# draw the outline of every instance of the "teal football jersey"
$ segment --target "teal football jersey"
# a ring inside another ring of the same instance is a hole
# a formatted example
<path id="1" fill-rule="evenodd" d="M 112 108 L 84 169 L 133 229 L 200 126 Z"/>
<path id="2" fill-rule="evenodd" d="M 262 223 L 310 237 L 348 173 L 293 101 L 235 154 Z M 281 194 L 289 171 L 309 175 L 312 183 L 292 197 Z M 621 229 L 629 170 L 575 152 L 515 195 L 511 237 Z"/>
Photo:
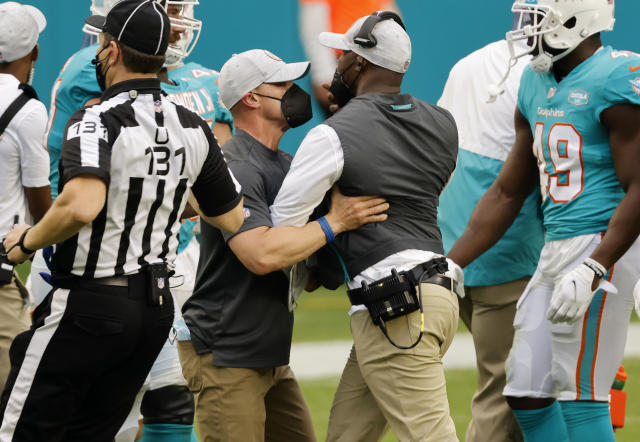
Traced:
<path id="1" fill-rule="evenodd" d="M 213 122 L 228 123 L 231 127 L 233 122 L 230 112 L 222 103 L 219 92 L 218 83 L 219 73 L 195 63 L 190 62 L 168 72 L 170 78 L 175 84 L 162 83 L 162 89 L 167 93 L 170 100 L 187 108 L 201 116 L 213 129 Z"/>
<path id="2" fill-rule="evenodd" d="M 553 73 L 537 74 L 529 67 L 524 71 L 519 90 L 518 107 L 529 122 L 534 139 L 533 154 L 537 160 L 540 176 L 540 189 L 542 197 L 543 218 L 547 241 L 556 240 L 606 231 L 611 217 L 624 194 L 616 175 L 610 148 L 608 131 L 600 122 L 600 114 L 608 108 L 623 103 L 640 104 L 640 72 L 635 72 L 640 66 L 640 55 L 627 51 L 617 51 L 607 47 L 601 49 L 574 69 L 562 81 L 557 82 Z"/>
<path id="3" fill-rule="evenodd" d="M 53 199 L 57 197 L 59 191 L 58 186 L 59 179 L 58 170 L 62 141 L 67 121 L 75 112 L 83 107 L 86 102 L 101 95 L 101 91 L 98 85 L 95 74 L 95 66 L 91 64 L 91 60 L 95 57 L 98 47 L 97 43 L 77 52 L 66 62 L 54 84 L 52 90 L 47 138 L 47 142 L 50 158 L 50 182 Z"/>

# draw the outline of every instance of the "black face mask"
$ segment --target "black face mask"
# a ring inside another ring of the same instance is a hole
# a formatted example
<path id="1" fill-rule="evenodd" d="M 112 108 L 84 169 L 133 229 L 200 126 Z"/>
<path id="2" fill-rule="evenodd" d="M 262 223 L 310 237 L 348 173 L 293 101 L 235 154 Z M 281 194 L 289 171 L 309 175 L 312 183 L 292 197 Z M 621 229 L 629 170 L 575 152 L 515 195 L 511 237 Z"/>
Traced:
<path id="1" fill-rule="evenodd" d="M 281 110 L 290 128 L 299 127 L 311 119 L 313 115 L 312 110 L 310 95 L 294 83 L 285 93 L 281 99 L 275 97 L 264 95 L 254 92 L 256 95 L 281 101 Z"/>
<path id="2" fill-rule="evenodd" d="M 101 90 L 104 91 L 106 88 L 106 74 L 110 67 L 109 65 L 104 73 L 102 70 L 102 61 L 99 60 L 99 55 L 107 48 L 105 47 L 98 52 L 95 57 L 91 62 L 96 68 L 96 79 Z"/>
<path id="3" fill-rule="evenodd" d="M 355 61 L 345 68 L 343 72 L 336 71 L 329 90 L 333 94 L 335 103 L 341 108 L 345 106 L 351 99 L 355 97 L 355 92 L 352 88 L 360 73 L 357 74 L 356 78 L 352 81 L 351 85 L 347 85 L 344 79 L 344 75 L 355 63 Z"/>

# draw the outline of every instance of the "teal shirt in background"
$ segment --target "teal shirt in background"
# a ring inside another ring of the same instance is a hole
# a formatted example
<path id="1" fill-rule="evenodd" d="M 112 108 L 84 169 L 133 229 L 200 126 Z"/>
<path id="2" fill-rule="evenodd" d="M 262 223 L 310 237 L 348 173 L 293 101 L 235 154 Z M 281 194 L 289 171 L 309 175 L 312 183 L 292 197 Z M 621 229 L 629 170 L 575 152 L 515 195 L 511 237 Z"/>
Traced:
<path id="1" fill-rule="evenodd" d="M 102 95 L 96 79 L 95 66 L 90 63 L 95 56 L 99 45 L 96 43 L 77 52 L 67 60 L 53 86 L 51 100 L 49 130 L 47 137 L 47 142 L 50 158 L 50 181 L 52 196 L 54 201 L 58 194 L 59 174 L 58 170 L 63 136 L 67 122 L 72 115 L 84 106 L 86 102 Z"/>
<path id="2" fill-rule="evenodd" d="M 486 286 L 500 284 L 531 276 L 535 271 L 544 239 L 540 211 L 540 194 L 534 191 L 526 200 L 517 218 L 499 242 L 464 269 L 466 286 Z M 444 250 L 446 254 L 465 230 L 472 212 L 479 200 L 494 182 L 504 163 L 499 160 L 480 155 L 460 148 L 456 170 L 451 181 L 440 197 L 440 205 L 438 211 L 438 223 L 442 233 Z"/>

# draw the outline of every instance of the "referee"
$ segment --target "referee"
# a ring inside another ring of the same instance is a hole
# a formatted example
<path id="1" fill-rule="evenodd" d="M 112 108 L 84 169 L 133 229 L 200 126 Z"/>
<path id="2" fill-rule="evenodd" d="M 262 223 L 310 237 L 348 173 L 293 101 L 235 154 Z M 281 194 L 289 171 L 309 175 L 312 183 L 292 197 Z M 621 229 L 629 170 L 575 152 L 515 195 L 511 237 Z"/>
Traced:
<path id="1" fill-rule="evenodd" d="M 59 198 L 36 227 L 16 226 L 7 236 L 4 244 L 11 262 L 22 262 L 40 247 L 58 243 L 52 264 L 54 289 L 34 313 L 32 330 L 17 336 L 11 351 L 12 369 L 3 397 L 0 441 L 25 440 L 49 441 L 70 440 L 111 441 L 125 418 L 171 327 L 175 310 L 168 285 L 168 266 L 176 258 L 178 217 L 185 207 L 190 188 L 194 198 L 189 198 L 205 220 L 224 230 L 235 232 L 243 222 L 241 199 L 215 140 L 204 120 L 182 107 L 174 105 L 162 94 L 156 74 L 161 69 L 169 38 L 170 22 L 162 7 L 152 0 L 123 0 L 105 17 L 92 17 L 86 21 L 102 30 L 95 61 L 98 83 L 106 87 L 99 104 L 77 112 L 68 122 L 61 151 Z"/>

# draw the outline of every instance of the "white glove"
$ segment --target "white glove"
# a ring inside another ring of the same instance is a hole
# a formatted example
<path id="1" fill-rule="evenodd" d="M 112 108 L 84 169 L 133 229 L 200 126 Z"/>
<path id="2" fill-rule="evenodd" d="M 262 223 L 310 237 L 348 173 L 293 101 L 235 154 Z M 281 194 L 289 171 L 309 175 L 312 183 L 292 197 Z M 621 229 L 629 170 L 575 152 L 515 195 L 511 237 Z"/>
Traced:
<path id="1" fill-rule="evenodd" d="M 547 314 L 547 319 L 554 323 L 562 322 L 573 323 L 583 316 L 588 308 L 596 291 L 602 288 L 612 294 L 617 294 L 617 290 L 614 285 L 608 281 L 601 279 L 595 292 L 591 290 L 592 283 L 596 275 L 592 269 L 583 263 L 562 277 L 555 285 Z"/>
<path id="2" fill-rule="evenodd" d="M 640 279 L 636 284 L 633 291 L 633 295 L 635 304 L 635 310 L 638 317 L 640 318 Z"/>
<path id="3" fill-rule="evenodd" d="M 447 258 L 448 270 L 445 275 L 457 282 L 457 286 L 455 288 L 456 294 L 461 298 L 465 298 L 464 283 L 464 274 L 462 268 L 450 259 Z"/>

